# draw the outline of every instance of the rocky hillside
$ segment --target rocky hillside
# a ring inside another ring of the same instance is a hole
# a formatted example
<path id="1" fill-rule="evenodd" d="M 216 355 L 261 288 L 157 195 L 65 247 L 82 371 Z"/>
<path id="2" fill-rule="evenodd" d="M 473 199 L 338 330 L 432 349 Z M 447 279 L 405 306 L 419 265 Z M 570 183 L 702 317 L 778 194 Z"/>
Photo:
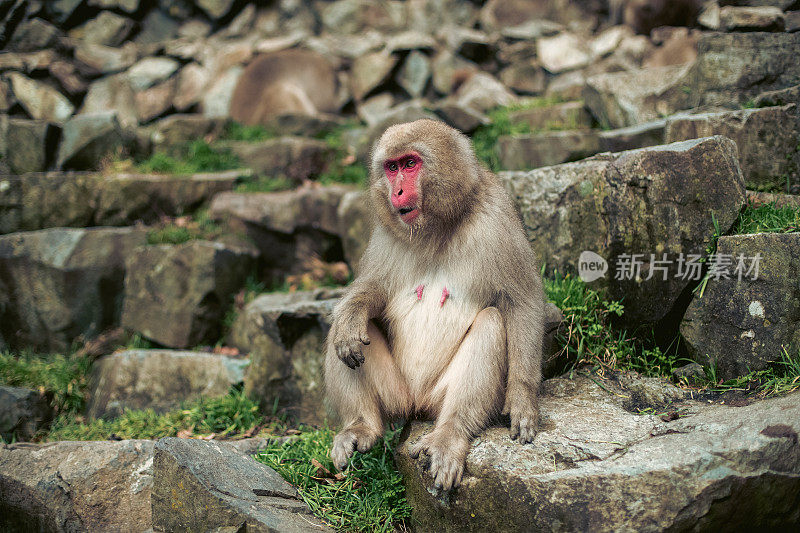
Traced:
<path id="1" fill-rule="evenodd" d="M 793 0 L 499 0 L 281 1 L 262 3 L 233 0 L 0 0 L 0 435 L 0 530 L 386 530 L 409 526 L 423 531 L 640 530 L 783 528 L 800 523 L 800 65 L 800 3 Z M 332 307 L 355 274 L 372 222 L 363 190 L 369 146 L 387 126 L 424 117 L 442 120 L 470 135 L 479 158 L 499 175 L 517 207 L 544 274 L 549 301 L 542 429 L 532 446 L 511 442 L 503 428 L 491 428 L 472 444 L 463 487 L 442 495 L 405 451 L 426 425 L 415 421 L 343 476 L 335 473 L 325 453 L 328 420 L 322 395 L 322 348 Z"/>

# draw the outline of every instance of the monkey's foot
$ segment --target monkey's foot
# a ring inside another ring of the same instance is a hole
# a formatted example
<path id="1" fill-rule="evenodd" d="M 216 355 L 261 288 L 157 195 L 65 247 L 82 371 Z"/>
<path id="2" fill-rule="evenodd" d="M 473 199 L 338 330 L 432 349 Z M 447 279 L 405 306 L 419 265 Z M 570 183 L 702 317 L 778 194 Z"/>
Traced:
<path id="1" fill-rule="evenodd" d="M 460 485 L 467 453 L 469 446 L 469 441 L 453 435 L 449 432 L 435 430 L 424 436 L 415 444 L 411 448 L 410 453 L 413 458 L 421 457 L 424 468 L 428 470 L 436 488 L 447 491 Z"/>
<path id="2" fill-rule="evenodd" d="M 522 394 L 516 394 L 508 393 L 505 407 L 503 413 L 509 415 L 511 420 L 510 431 L 511 440 L 518 439 L 521 444 L 531 443 L 536 435 L 538 427 L 539 416 L 536 397 L 527 397 Z"/>
<path id="3" fill-rule="evenodd" d="M 363 453 L 369 450 L 375 443 L 381 434 L 381 432 L 370 429 L 362 424 L 344 429 L 334 437 L 331 453 L 331 457 L 336 468 L 341 471 L 347 467 L 350 458 L 356 449 Z"/>

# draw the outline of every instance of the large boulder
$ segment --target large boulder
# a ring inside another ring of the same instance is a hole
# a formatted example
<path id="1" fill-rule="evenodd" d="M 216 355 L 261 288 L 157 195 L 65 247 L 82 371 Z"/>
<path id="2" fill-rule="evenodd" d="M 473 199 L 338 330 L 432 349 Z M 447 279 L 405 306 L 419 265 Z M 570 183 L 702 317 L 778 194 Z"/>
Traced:
<path id="1" fill-rule="evenodd" d="M 358 264 L 365 250 L 371 236 L 373 220 L 373 214 L 371 210 L 368 193 L 361 191 L 353 191 L 347 193 L 342 197 L 338 207 L 337 214 L 339 221 L 339 235 L 341 239 L 344 257 L 353 271 L 357 271 Z"/>
<path id="2" fill-rule="evenodd" d="M 59 442 L 40 445 L 24 444 L 0 445 L 0 530 L 9 531 L 129 531 L 143 532 L 151 529 L 151 509 L 152 471 L 154 442 L 145 440 L 126 440 L 98 442 Z"/>
<path id="3" fill-rule="evenodd" d="M 380 51 L 359 57 L 354 61 L 351 69 L 349 90 L 357 101 L 361 101 L 374 89 L 384 82 L 395 66 L 398 60 L 396 55 L 388 53 L 384 51 Z"/>
<path id="4" fill-rule="evenodd" d="M 285 177 L 298 184 L 313 177 L 319 176 L 327 167 L 329 163 L 334 157 L 333 150 L 325 141 L 300 137 L 292 137 L 286 136 L 261 142 L 235 141 L 230 141 L 218 144 L 222 147 L 229 148 L 239 159 L 244 166 L 253 170 L 256 174 L 267 177 Z"/>
<path id="5" fill-rule="evenodd" d="M 274 274 L 296 273 L 302 270 L 306 261 L 314 255 L 325 261 L 339 261 L 343 260 L 341 242 L 338 235 L 339 225 L 337 210 L 342 197 L 354 189 L 346 186 L 333 185 L 322 187 L 303 187 L 295 190 L 271 193 L 221 193 L 213 199 L 209 211 L 213 218 L 226 219 L 232 228 L 242 230 L 253 240 L 260 251 L 266 267 Z"/>
<path id="6" fill-rule="evenodd" d="M 500 176 L 521 214 L 527 235 L 538 257 L 547 267 L 561 272 L 578 271 L 582 252 L 594 252 L 607 262 L 610 271 L 596 281 L 608 287 L 611 298 L 625 300 L 625 319 L 632 323 L 652 323 L 664 319 L 692 279 L 680 270 L 679 258 L 704 254 L 717 226 L 724 232 L 733 224 L 744 201 L 744 181 L 737 161 L 735 143 L 723 137 L 713 137 L 613 154 L 602 154 L 582 161 L 525 172 L 501 172 Z M 663 263 L 665 253 L 668 264 Z"/>
<path id="7" fill-rule="evenodd" d="M 23 440 L 29 440 L 52 419 L 53 411 L 47 396 L 37 391 L 25 388 L 0 385 L 0 437 L 6 441 L 14 439 Z"/>
<path id="8" fill-rule="evenodd" d="M 722 236 L 717 243 L 716 260 L 711 262 L 710 277 L 702 294 L 695 294 L 684 316 L 680 329 L 694 360 L 716 366 L 718 377 L 729 379 L 765 368 L 769 362 L 780 359 L 784 347 L 790 356 L 795 356 L 800 348 L 800 301 L 796 290 L 800 282 L 800 270 L 797 259 L 800 255 L 800 233 L 784 234 L 761 233 L 750 235 Z"/>
<path id="9" fill-rule="evenodd" d="M 469 450 L 462 486 L 447 494 L 436 492 L 429 475 L 422 475 L 420 462 L 409 457 L 409 447 L 432 425 L 415 421 L 407 429 L 396 456 L 418 531 L 636 531 L 750 529 L 791 529 L 800 519 L 800 455 L 797 442 L 800 420 L 800 393 L 739 407 L 681 400 L 686 393 L 672 386 L 629 376 L 609 379 L 579 375 L 573 379 L 557 378 L 543 382 L 540 431 L 531 446 L 510 440 L 507 427 L 490 428 L 478 436 Z M 651 407 L 662 410 L 667 401 L 675 401 L 668 409 L 680 414 L 672 421 L 636 410 Z"/>
<path id="10" fill-rule="evenodd" d="M 294 488 L 269 467 L 241 454 L 230 444 L 187 439 L 165 438 L 156 442 L 153 462 L 152 517 L 154 529 L 160 531 L 282 531 L 290 532 L 331 531 L 323 522 L 313 516 Z"/>
<path id="11" fill-rule="evenodd" d="M 672 142 L 715 135 L 720 135 L 733 139 L 737 144 L 740 163 L 747 185 L 755 188 L 777 184 L 784 187 L 787 181 L 800 185 L 800 153 L 797 148 L 800 141 L 800 116 L 795 103 L 784 106 L 767 108 L 693 114 L 679 114 L 667 119 L 666 142 Z"/>
<path id="12" fill-rule="evenodd" d="M 50 86 L 39 81 L 35 80 L 13 71 L 9 76 L 14 94 L 16 98 L 31 117 L 38 120 L 44 120 L 58 124 L 64 123 L 73 113 L 75 109 L 71 102 L 62 94 Z"/>
<path id="13" fill-rule="evenodd" d="M 57 148 L 61 131 L 57 126 L 44 120 L 31 120 L 3 117 L 0 121 L 0 135 L 4 136 L 2 143 L 2 158 L 13 174 L 22 174 L 47 170 L 53 162 L 53 154 Z"/>
<path id="14" fill-rule="evenodd" d="M 325 352 L 324 341 L 330 326 L 328 317 L 336 300 L 332 299 L 329 291 L 312 291 L 306 292 L 263 294 L 249 304 L 237 318 L 230 335 L 230 343 L 249 354 L 250 362 L 245 379 L 245 392 L 266 407 L 271 407 L 277 400 L 282 408 L 295 419 L 307 423 L 323 423 L 326 419 L 324 404 L 323 372 Z"/>
<path id="15" fill-rule="evenodd" d="M 133 135 L 123 130 L 114 111 L 95 113 L 87 113 L 75 116 L 66 122 L 63 127 L 62 141 L 59 147 L 56 167 L 81 170 L 96 170 L 113 156 L 119 156 L 128 151 L 133 146 Z"/>
<path id="16" fill-rule="evenodd" d="M 247 359 L 205 352 L 162 350 L 126 350 L 100 358 L 93 364 L 87 413 L 92 418 L 103 417 L 112 419 L 128 409 L 153 409 L 158 412 L 164 412 L 180 406 L 182 402 L 203 398 L 212 398 L 225 395 L 233 385 L 243 382 Z"/>
<path id="17" fill-rule="evenodd" d="M 177 245 L 142 246 L 126 257 L 125 295 L 121 325 L 161 345 L 174 348 L 194 347 L 204 342 L 215 342 L 221 333 L 223 316 L 233 301 L 233 297 L 255 268 L 255 257 L 250 250 L 218 243 L 198 240 Z"/>
<path id="18" fill-rule="evenodd" d="M 335 71 L 326 58 L 312 51 L 293 49 L 264 54 L 254 59 L 244 70 L 239 78 L 232 95 L 230 106 L 230 115 L 234 120 L 246 124 L 267 124 L 270 119 L 285 113 L 301 113 L 313 115 L 322 112 L 334 112 L 337 108 L 338 83 Z"/>
<path id="19" fill-rule="evenodd" d="M 124 259 L 133 253 L 134 249 L 145 242 L 147 232 L 143 229 L 123 228 L 59 229 L 14 233 L 0 237 L 0 293 L 7 294 L 11 301 L 0 312 L 0 332 L 13 349 L 30 348 L 51 351 L 65 350 L 79 336 L 89 337 L 119 323 L 125 270 Z"/>

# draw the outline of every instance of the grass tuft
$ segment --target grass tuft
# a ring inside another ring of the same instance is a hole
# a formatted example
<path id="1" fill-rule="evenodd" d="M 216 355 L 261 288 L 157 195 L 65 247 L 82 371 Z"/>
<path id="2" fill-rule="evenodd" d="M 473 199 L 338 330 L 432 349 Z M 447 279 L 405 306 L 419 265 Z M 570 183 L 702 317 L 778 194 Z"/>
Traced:
<path id="1" fill-rule="evenodd" d="M 704 389 L 716 392 L 741 391 L 750 393 L 754 392 L 763 397 L 786 394 L 800 389 L 800 347 L 795 354 L 790 354 L 788 349 L 784 347 L 779 358 L 764 369 L 756 371 L 752 371 L 745 375 L 730 380 L 724 381 L 718 377 L 715 365 L 708 365 L 704 367 L 706 381 Z"/>
<path id="2" fill-rule="evenodd" d="M 87 357 L 68 357 L 60 354 L 46 355 L 36 355 L 29 353 L 14 354 L 7 352 L 0 352 L 0 383 L 12 386 L 30 388 L 52 396 L 51 404 L 57 413 L 82 410 L 85 405 L 85 390 L 88 380 L 87 376 L 92 361 Z"/>
<path id="3" fill-rule="evenodd" d="M 366 454 L 355 452 L 350 467 L 346 472 L 337 476 L 329 455 L 334 433 L 331 429 L 305 429 L 297 438 L 283 443 L 273 441 L 255 458 L 276 470 L 290 483 L 297 487 L 303 499 L 315 514 L 329 522 L 336 529 L 348 531 L 389 532 L 403 529 L 404 523 L 411 516 L 411 510 L 405 498 L 402 480 L 394 464 L 393 453 L 399 437 L 400 430 L 388 431 L 383 441 L 378 443 Z"/>
<path id="4" fill-rule="evenodd" d="M 189 217 L 179 217 L 166 223 L 162 227 L 149 231 L 147 237 L 147 244 L 151 245 L 166 244 L 182 244 L 192 240 L 213 240 L 222 234 L 223 228 L 212 218 L 207 210 L 201 209 Z"/>
<path id="5" fill-rule="evenodd" d="M 189 174 L 230 170 L 240 168 L 241 164 L 237 156 L 228 149 L 221 149 L 213 147 L 203 140 L 198 140 L 190 143 L 178 145 L 169 151 L 156 152 L 147 159 L 138 163 L 135 169 L 144 173 Z"/>
<path id="6" fill-rule="evenodd" d="M 768 232 L 777 233 L 793 233 L 800 232 L 800 208 L 792 206 L 776 207 L 774 203 L 755 206 L 748 202 L 740 214 L 734 226 L 733 234 L 747 234 Z"/>

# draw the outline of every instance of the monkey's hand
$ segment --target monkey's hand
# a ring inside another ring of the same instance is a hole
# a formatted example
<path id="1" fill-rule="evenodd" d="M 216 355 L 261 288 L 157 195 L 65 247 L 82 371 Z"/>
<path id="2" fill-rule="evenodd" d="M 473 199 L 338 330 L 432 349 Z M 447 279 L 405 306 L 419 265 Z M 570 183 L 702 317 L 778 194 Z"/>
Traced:
<path id="1" fill-rule="evenodd" d="M 510 436 L 513 440 L 519 438 L 519 442 L 523 444 L 532 442 L 536 434 L 539 419 L 538 402 L 535 393 L 528 392 L 523 389 L 514 389 L 510 388 L 507 393 L 503 414 L 509 415 L 511 420 L 510 431 Z"/>
<path id="2" fill-rule="evenodd" d="M 333 347 L 338 358 L 352 370 L 364 363 L 363 346 L 370 344 L 370 339 L 367 333 L 367 319 L 361 320 L 354 318 L 350 320 L 338 320 L 334 321 L 330 332 Z"/>

